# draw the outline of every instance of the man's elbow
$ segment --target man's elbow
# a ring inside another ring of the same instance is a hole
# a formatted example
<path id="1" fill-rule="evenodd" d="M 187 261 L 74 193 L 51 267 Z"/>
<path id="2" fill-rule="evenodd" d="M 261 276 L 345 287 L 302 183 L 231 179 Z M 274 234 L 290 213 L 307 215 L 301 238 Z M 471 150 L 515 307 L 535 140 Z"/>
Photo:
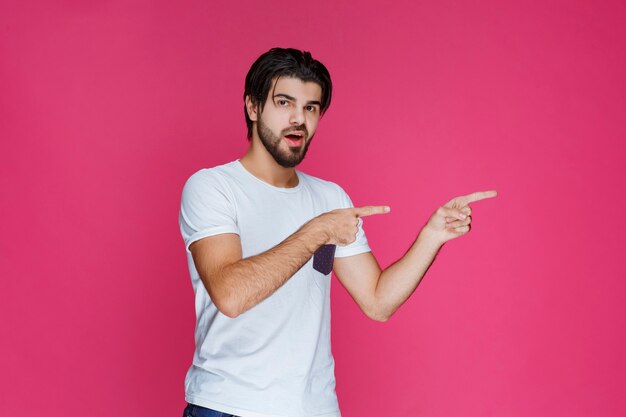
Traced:
<path id="1" fill-rule="evenodd" d="M 384 311 L 379 309 L 374 308 L 370 308 L 368 309 L 364 309 L 364 312 L 368 318 L 374 321 L 380 322 L 384 322 L 388 321 L 391 316 L 391 315 Z"/>
<path id="2" fill-rule="evenodd" d="M 381 315 L 369 315 L 368 317 L 372 320 L 379 322 L 386 322 L 390 318 L 389 316 Z"/>
<path id="3" fill-rule="evenodd" d="M 232 303 L 223 300 L 219 302 L 215 300 L 212 300 L 218 310 L 224 315 L 232 319 L 238 317 L 241 313 L 240 309 L 239 309 Z"/>
<path id="4" fill-rule="evenodd" d="M 221 290 L 217 285 L 207 285 L 207 280 L 202 279 L 203 283 L 204 283 L 212 303 L 213 303 L 220 313 L 230 318 L 236 318 L 243 312 L 239 300 L 237 300 L 227 291 Z"/>

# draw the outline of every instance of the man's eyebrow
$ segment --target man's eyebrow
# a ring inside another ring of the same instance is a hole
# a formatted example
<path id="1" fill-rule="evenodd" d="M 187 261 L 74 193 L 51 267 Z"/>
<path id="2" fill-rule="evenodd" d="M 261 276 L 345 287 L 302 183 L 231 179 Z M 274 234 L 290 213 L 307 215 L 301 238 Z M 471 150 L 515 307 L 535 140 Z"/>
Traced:
<path id="1" fill-rule="evenodd" d="M 274 98 L 279 97 L 283 97 L 287 99 L 292 101 L 296 101 L 297 100 L 293 97 L 283 93 L 278 93 L 273 96 Z M 309 101 L 308 100 L 307 105 L 310 105 L 315 104 L 321 107 L 321 102 L 316 100 L 312 100 L 314 101 Z"/>
<path id="2" fill-rule="evenodd" d="M 276 94 L 273 96 L 274 98 L 279 97 L 283 97 L 289 100 L 294 101 L 295 101 L 295 98 L 286 94 L 280 93 L 278 94 Z"/>

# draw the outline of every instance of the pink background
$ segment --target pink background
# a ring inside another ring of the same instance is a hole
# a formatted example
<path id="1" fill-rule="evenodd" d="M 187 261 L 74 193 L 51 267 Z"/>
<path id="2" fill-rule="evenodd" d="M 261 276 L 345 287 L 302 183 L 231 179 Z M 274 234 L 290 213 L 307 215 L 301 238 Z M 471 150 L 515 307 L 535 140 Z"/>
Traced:
<path id="1" fill-rule="evenodd" d="M 368 218 L 364 225 L 374 252 L 383 267 L 402 256 L 432 212 L 450 198 L 480 190 L 497 189 L 500 197 L 473 204 L 473 232 L 446 245 L 412 298 L 385 324 L 368 321 L 337 281 L 333 280 L 333 344 L 340 402 L 344 416 L 626 416 L 625 378 L 626 318 L 625 205 L 626 5 L 619 1 L 332 2 L 68 1 L 55 2 L 5 1 L 0 2 L 0 335 L 0 415 L 103 416 L 182 415 L 184 377 L 192 358 L 194 317 L 192 291 L 177 221 L 182 184 L 195 171 L 239 158 L 247 148 L 242 97 L 244 76 L 256 56 L 276 45 L 309 50 L 329 68 L 335 85 L 334 97 L 301 170 L 342 184 L 357 205 L 390 204 L 392 214 Z"/>

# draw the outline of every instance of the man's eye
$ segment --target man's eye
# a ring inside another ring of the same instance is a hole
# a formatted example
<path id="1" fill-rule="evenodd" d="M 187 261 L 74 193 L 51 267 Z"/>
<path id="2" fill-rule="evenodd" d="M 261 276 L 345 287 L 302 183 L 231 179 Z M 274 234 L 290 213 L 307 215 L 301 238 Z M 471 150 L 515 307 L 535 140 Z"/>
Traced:
<path id="1" fill-rule="evenodd" d="M 311 112 L 315 112 L 316 111 L 316 107 L 314 106 L 307 106 L 307 108 L 306 106 L 307 110 Z"/>
<path id="2" fill-rule="evenodd" d="M 279 107 L 280 106 L 286 106 L 288 103 L 288 101 L 286 100 L 278 100 Z"/>

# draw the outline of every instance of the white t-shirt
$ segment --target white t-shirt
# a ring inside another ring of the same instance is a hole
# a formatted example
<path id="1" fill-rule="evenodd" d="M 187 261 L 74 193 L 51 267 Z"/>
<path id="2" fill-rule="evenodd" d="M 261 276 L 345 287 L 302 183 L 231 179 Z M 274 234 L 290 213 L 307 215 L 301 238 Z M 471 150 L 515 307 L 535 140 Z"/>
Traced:
<path id="1" fill-rule="evenodd" d="M 195 296 L 196 323 L 195 334 L 196 350 L 185 381 L 185 399 L 190 403 L 243 417 L 306 417 L 313 416 L 340 417 L 335 390 L 334 364 L 330 340 L 330 273 L 325 275 L 313 268 L 313 257 L 280 288 L 262 302 L 234 319 L 221 314 L 211 300 L 197 272 L 189 248 L 190 244 L 202 238 L 223 233 L 236 233 L 240 236 L 243 259 L 260 254 L 280 243 L 311 219 L 325 212 L 340 208 L 352 207 L 352 203 L 345 191 L 334 183 L 319 179 L 296 170 L 299 182 L 294 188 L 275 187 L 255 177 L 238 160 L 210 169 L 202 169 L 191 176 L 184 186 L 179 219 L 181 231 L 186 247 L 188 264 Z M 360 220 L 356 241 L 349 245 L 336 247 L 335 257 L 344 257 L 370 251 Z"/>

